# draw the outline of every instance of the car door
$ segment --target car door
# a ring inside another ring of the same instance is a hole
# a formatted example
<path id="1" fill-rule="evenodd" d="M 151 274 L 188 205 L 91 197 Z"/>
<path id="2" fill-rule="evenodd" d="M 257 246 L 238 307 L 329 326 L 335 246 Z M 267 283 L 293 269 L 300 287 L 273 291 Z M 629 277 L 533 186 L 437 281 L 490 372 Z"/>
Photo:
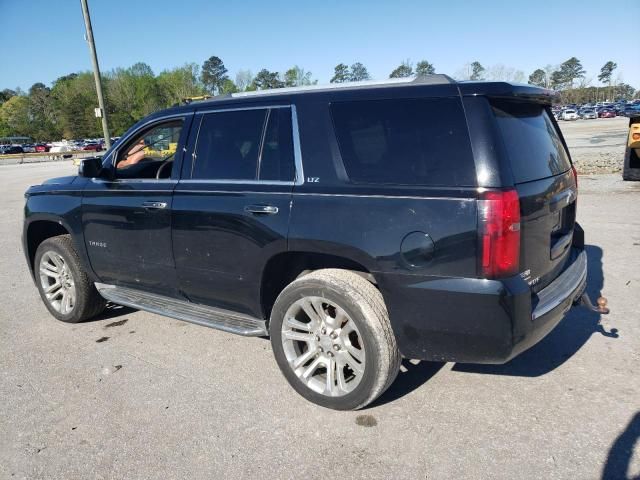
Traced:
<path id="1" fill-rule="evenodd" d="M 100 178 L 91 179 L 84 190 L 81 212 L 85 242 L 92 268 L 103 283 L 127 286 L 165 295 L 177 296 L 175 267 L 171 245 L 171 214 L 173 190 L 179 177 L 184 144 L 193 115 L 182 115 L 167 117 L 144 124 L 121 140 L 105 161 L 107 173 Z"/>
<path id="2" fill-rule="evenodd" d="M 194 121 L 186 155 L 192 160 L 183 164 L 182 178 L 175 187 L 172 214 L 173 249 L 180 292 L 194 302 L 260 316 L 260 279 L 267 260 L 286 250 L 291 194 L 296 177 L 295 159 L 299 157 L 298 138 L 294 137 L 295 111 L 294 106 L 277 106 L 216 110 L 199 112 Z"/>

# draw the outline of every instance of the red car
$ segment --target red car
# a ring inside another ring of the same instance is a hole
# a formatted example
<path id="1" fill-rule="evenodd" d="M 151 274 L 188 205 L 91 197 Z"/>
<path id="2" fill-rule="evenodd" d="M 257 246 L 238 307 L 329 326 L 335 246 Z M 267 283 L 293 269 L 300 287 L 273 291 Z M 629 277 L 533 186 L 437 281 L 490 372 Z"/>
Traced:
<path id="1" fill-rule="evenodd" d="M 83 147 L 82 148 L 83 151 L 94 151 L 98 152 L 103 150 L 102 145 L 98 143 L 91 143 L 87 144 Z"/>
<path id="2" fill-rule="evenodd" d="M 616 117 L 616 114 L 614 110 L 608 109 L 603 109 L 598 113 L 599 118 L 612 118 Z"/>
<path id="3" fill-rule="evenodd" d="M 36 144 L 35 147 L 36 152 L 49 152 L 51 147 L 49 145 L 45 144 Z"/>

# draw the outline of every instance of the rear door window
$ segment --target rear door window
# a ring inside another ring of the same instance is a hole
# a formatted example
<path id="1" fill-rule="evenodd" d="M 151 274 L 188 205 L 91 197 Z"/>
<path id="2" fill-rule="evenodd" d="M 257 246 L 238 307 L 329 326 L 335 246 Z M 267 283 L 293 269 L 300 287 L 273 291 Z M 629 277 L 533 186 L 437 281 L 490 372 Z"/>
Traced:
<path id="1" fill-rule="evenodd" d="M 475 168 L 465 119 L 460 100 L 456 98 L 419 98 L 415 99 L 391 99 L 332 103 L 331 110 L 342 159 L 349 179 L 356 183 L 440 186 L 476 186 Z"/>
<path id="2" fill-rule="evenodd" d="M 503 141 L 506 148 L 514 178 L 515 183 L 523 183 L 553 176 L 563 173 L 571 168 L 570 160 L 555 126 L 551 120 L 545 106 L 533 103 L 513 102 L 494 102 L 492 106 Z"/>
<path id="3" fill-rule="evenodd" d="M 268 110 L 264 109 L 208 113 L 203 116 L 197 138 L 195 161 L 192 172 L 192 179 L 223 180 L 252 180 L 256 179 L 259 152 L 262 133 Z"/>
<path id="4" fill-rule="evenodd" d="M 206 113 L 202 118 L 197 136 L 194 161 L 190 178 L 205 180 L 238 180 L 293 181 L 295 175 L 291 112 L 290 108 L 257 109 Z"/>

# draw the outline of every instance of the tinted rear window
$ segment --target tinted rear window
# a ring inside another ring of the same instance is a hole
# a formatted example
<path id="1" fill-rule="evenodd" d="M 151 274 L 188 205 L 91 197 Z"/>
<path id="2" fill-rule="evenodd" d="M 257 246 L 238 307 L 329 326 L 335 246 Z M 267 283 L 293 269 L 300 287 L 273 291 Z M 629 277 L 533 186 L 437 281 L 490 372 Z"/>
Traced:
<path id="1" fill-rule="evenodd" d="M 210 179 L 255 180 L 256 176 L 261 136 L 266 118 L 267 109 L 256 109 L 256 110 L 217 112 L 207 114 L 203 116 L 197 138 L 196 157 L 192 172 L 192 179 Z"/>
<path id="2" fill-rule="evenodd" d="M 559 135 L 544 106 L 531 103 L 502 102 L 493 104 L 493 110 L 506 147 L 515 182 L 520 183 L 541 179 L 560 174 L 570 169 L 570 161 Z"/>
<path id="3" fill-rule="evenodd" d="M 439 98 L 435 99 L 397 99 L 332 103 L 331 108 L 333 120 L 343 162 L 349 179 L 355 183 L 419 185 L 436 186 L 476 186 L 475 168 L 464 115 L 460 101 L 456 98 Z"/>

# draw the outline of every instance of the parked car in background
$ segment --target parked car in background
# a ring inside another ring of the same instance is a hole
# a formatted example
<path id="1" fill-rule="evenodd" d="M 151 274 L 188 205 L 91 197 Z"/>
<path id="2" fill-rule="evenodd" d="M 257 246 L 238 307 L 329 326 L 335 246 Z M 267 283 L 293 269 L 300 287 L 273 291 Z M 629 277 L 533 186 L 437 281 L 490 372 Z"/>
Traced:
<path id="1" fill-rule="evenodd" d="M 19 154 L 24 153 L 22 146 L 16 145 L 4 145 L 0 147 L 0 154 Z"/>
<path id="2" fill-rule="evenodd" d="M 49 152 L 51 147 L 50 145 L 42 143 L 40 143 L 35 145 L 35 150 L 40 153 Z"/>
<path id="3" fill-rule="evenodd" d="M 640 115 L 640 109 L 638 106 L 632 105 L 627 105 L 623 111 L 623 115 L 627 117 L 631 117 L 635 116 Z"/>
<path id="4" fill-rule="evenodd" d="M 73 149 L 72 144 L 65 140 L 63 140 L 59 142 L 52 142 L 50 149 L 51 154 L 52 153 L 68 153 L 72 151 Z"/>
<path id="5" fill-rule="evenodd" d="M 605 108 L 600 111 L 598 115 L 599 118 L 615 118 L 616 114 L 614 110 L 609 108 Z"/>
<path id="6" fill-rule="evenodd" d="M 35 145 L 33 144 L 23 144 L 22 147 L 24 153 L 35 153 L 36 151 Z"/>
<path id="7" fill-rule="evenodd" d="M 594 119 L 598 118 L 598 116 L 595 110 L 595 109 L 590 108 L 592 109 L 586 109 L 582 110 L 581 117 L 583 119 Z"/>
<path id="8" fill-rule="evenodd" d="M 579 118 L 576 110 L 572 109 L 567 109 L 562 112 L 562 120 L 568 121 L 571 120 L 576 120 Z"/>
<path id="9" fill-rule="evenodd" d="M 103 150 L 103 148 L 102 144 L 98 143 L 86 143 L 82 148 L 83 151 L 94 151 L 98 152 Z"/>

